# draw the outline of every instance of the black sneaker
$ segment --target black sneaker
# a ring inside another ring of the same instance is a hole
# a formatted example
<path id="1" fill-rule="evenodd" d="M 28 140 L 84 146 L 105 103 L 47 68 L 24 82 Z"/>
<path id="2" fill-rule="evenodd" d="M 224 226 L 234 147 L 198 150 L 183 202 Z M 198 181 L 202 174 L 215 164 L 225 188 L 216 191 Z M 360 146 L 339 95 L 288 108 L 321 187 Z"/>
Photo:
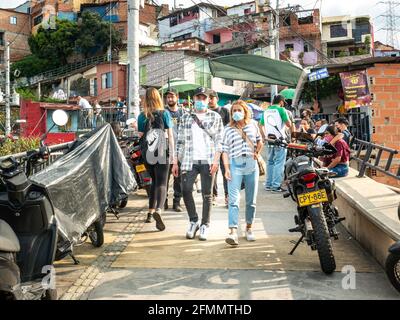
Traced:
<path id="1" fill-rule="evenodd" d="M 153 217 L 156 222 L 156 228 L 160 231 L 161 231 L 165 230 L 165 226 L 162 219 L 161 214 L 161 209 L 158 209 L 153 213 Z"/>
<path id="2" fill-rule="evenodd" d="M 146 219 L 145 223 L 152 223 L 153 219 L 153 214 L 149 212 L 147 215 L 147 219 Z"/>
<path id="3" fill-rule="evenodd" d="M 168 210 L 169 206 L 168 207 L 168 202 L 167 199 L 164 205 L 164 210 Z"/>
<path id="4" fill-rule="evenodd" d="M 179 205 L 181 204 L 176 203 L 174 204 L 173 205 L 173 210 L 176 212 L 183 212 L 183 208 Z"/>
<path id="5" fill-rule="evenodd" d="M 287 190 L 284 189 L 280 187 L 278 188 L 270 190 L 273 192 L 271 193 L 283 193 L 287 191 Z"/>

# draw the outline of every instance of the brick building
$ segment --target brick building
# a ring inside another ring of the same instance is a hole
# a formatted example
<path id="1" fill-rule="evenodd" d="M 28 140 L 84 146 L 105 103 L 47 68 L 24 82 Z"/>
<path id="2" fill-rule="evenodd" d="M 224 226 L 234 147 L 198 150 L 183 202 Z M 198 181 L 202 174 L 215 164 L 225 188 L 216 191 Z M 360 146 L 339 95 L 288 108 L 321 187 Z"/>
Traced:
<path id="1" fill-rule="evenodd" d="M 30 51 L 28 43 L 28 39 L 30 35 L 31 27 L 30 29 L 31 22 L 30 15 L 26 13 L 19 12 L 9 9 L 0 9 L 0 68 L 3 67 L 4 61 L 4 57 L 5 45 L 8 41 L 11 44 L 10 49 L 10 58 L 11 62 L 17 61 L 30 54 Z"/>

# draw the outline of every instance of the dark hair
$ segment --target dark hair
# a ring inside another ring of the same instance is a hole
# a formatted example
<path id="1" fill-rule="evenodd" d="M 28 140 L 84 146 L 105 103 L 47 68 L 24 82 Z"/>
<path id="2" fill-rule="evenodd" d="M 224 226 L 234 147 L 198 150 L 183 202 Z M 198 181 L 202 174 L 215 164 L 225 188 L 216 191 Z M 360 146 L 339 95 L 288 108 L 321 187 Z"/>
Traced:
<path id="1" fill-rule="evenodd" d="M 347 119 L 342 117 L 337 119 L 336 118 L 335 123 L 343 124 L 347 126 L 349 125 L 349 123 Z"/>
<path id="2" fill-rule="evenodd" d="M 336 131 L 334 126 L 328 126 L 325 131 L 334 136 L 336 136 Z"/>
<path id="3" fill-rule="evenodd" d="M 122 129 L 119 123 L 117 122 L 112 122 L 111 125 L 113 131 L 116 136 L 116 137 L 120 137 L 122 132 Z"/>
<path id="4" fill-rule="evenodd" d="M 281 102 L 285 102 L 285 98 L 281 95 L 276 95 L 273 100 L 273 104 L 275 105 L 280 103 Z"/>

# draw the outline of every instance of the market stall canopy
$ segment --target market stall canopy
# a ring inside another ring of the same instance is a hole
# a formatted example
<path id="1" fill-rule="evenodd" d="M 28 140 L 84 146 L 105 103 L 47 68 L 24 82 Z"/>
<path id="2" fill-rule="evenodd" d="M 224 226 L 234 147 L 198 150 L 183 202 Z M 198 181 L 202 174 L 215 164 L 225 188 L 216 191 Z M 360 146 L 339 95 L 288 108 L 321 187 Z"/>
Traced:
<path id="1" fill-rule="evenodd" d="M 201 86 L 200 85 L 192 83 L 189 82 L 183 79 L 175 78 L 171 80 L 170 79 L 169 84 L 167 83 L 163 86 L 162 86 L 160 90 L 163 94 L 164 93 L 169 89 L 169 85 L 171 89 L 172 88 L 176 89 L 179 92 L 184 92 L 194 90 Z"/>
<path id="2" fill-rule="evenodd" d="M 210 68 L 213 76 L 225 79 L 238 80 L 260 83 L 282 85 L 292 87 L 296 87 L 303 71 L 302 69 L 289 62 L 281 61 L 272 59 L 257 55 L 243 54 L 239 54 L 237 55 L 232 55 L 219 57 L 210 59 Z"/>

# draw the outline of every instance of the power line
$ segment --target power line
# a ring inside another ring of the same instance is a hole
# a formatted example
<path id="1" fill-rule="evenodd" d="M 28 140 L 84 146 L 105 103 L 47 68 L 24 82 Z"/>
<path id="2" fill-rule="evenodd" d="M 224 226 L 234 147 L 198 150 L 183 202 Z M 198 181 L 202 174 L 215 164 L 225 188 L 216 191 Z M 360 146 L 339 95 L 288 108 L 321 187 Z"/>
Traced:
<path id="1" fill-rule="evenodd" d="M 395 8 L 400 5 L 397 1 L 393 1 L 391 0 L 389 1 L 381 1 L 378 3 L 386 4 L 388 8 L 387 13 L 386 15 L 381 15 L 381 16 L 386 18 L 386 26 L 381 30 L 386 30 L 387 32 L 387 44 L 391 45 L 392 47 L 396 47 L 397 41 L 397 37 L 395 37 L 395 32 L 400 31 L 400 29 L 398 29 L 396 25 L 396 21 L 400 16 L 395 14 Z"/>

